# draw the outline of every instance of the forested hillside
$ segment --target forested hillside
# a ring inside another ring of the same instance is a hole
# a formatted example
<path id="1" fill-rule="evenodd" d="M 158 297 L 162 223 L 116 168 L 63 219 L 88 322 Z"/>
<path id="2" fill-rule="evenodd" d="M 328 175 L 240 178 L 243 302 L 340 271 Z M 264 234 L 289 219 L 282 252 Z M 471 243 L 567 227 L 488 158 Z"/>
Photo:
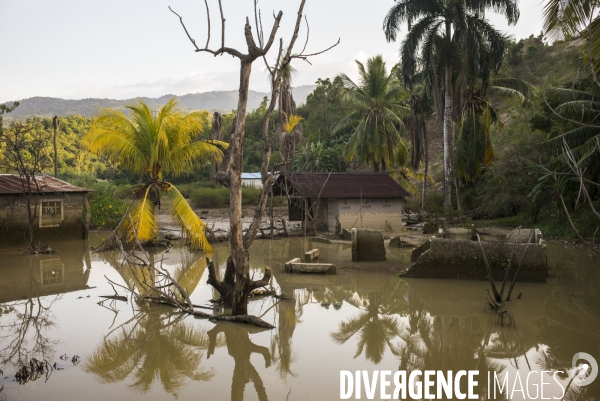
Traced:
<path id="1" fill-rule="evenodd" d="M 143 101 L 152 106 L 162 106 L 174 95 L 164 95 L 158 98 L 141 97 L 123 100 L 91 98 L 74 100 L 46 97 L 36 97 L 20 100 L 20 106 L 7 117 L 12 118 L 20 118 L 37 116 L 41 117 L 66 116 L 77 114 L 87 117 L 92 117 L 98 114 L 99 109 L 111 107 L 123 109 L 125 105 L 138 101 Z M 227 112 L 236 108 L 238 92 L 233 90 L 230 91 L 216 91 L 182 95 L 178 96 L 180 107 L 186 110 L 205 110 Z M 294 95 L 298 103 L 303 103 L 310 92 L 314 89 L 315 85 L 303 85 L 293 89 Z M 250 91 L 248 102 L 249 109 L 254 109 L 258 107 L 264 96 L 271 95 L 263 92 Z"/>
<path id="2" fill-rule="evenodd" d="M 559 150 L 551 144 L 553 138 L 573 128 L 573 124 L 558 115 L 556 110 L 561 100 L 555 96 L 558 87 L 584 90 L 593 86 L 592 78 L 577 73 L 581 68 L 581 45 L 579 41 L 547 43 L 540 36 L 509 43 L 503 66 L 490 85 L 503 79 L 521 79 L 533 87 L 530 100 L 506 95 L 506 91 L 490 92 L 489 101 L 497 119 L 490 127 L 486 160 L 458 168 L 458 209 L 451 213 L 465 214 L 473 219 L 492 219 L 499 224 L 541 226 L 551 235 L 572 236 L 573 232 L 558 202 L 557 193 L 564 196 L 583 235 L 591 236 L 596 228 L 595 220 L 589 218 L 591 212 L 578 204 L 576 185 L 563 183 L 559 190 L 547 185 L 549 167 L 558 162 Z M 292 169 L 298 171 L 322 171 L 373 170 L 372 159 L 361 156 L 361 145 L 353 150 L 350 145 L 356 136 L 356 128 L 349 117 L 357 108 L 347 101 L 348 94 L 346 78 L 339 76 L 319 79 L 316 86 L 303 86 L 294 90 L 293 95 L 298 108 L 294 113 L 303 119 L 295 129 Z M 25 99 L 9 116 L 12 121 L 34 114 L 38 117 L 27 119 L 35 128 L 32 132 L 52 132 L 52 119 L 39 117 L 57 114 L 61 117 L 58 132 L 58 167 L 60 176 L 93 187 L 95 178 L 123 184 L 137 182 L 140 178 L 125 173 L 118 164 L 91 152 L 84 139 L 99 108 L 118 107 L 142 100 L 154 109 L 172 97 L 163 96 L 157 99 L 132 99 L 124 101 L 91 99 L 77 101 L 42 98 Z M 415 140 L 411 110 L 414 95 L 395 81 L 401 94 L 397 105 L 400 118 L 396 126 L 401 137 L 393 156 L 382 167 L 414 194 L 406 203 L 407 210 L 424 210 L 435 215 L 449 214 L 443 207 L 443 149 L 441 116 L 431 109 L 424 115 L 427 149 L 415 164 Z M 259 171 L 264 150 L 262 126 L 268 103 L 267 93 L 251 92 L 245 126 L 244 169 L 250 172 Z M 213 110 L 233 109 L 237 92 L 211 92 L 178 97 L 179 107 L 187 111 L 204 109 Z M 182 188 L 187 197 L 191 195 L 194 189 L 210 180 L 210 166 L 196 165 L 171 178 L 173 182 L 190 185 Z M 281 149 L 285 134 L 278 126 L 289 117 L 276 109 L 269 126 L 272 149 L 271 168 L 282 161 Z M 227 141 L 234 113 L 224 111 L 222 127 L 223 140 Z M 461 134 L 457 134 L 456 157 L 472 157 L 478 150 L 460 149 Z M 100 193 L 108 203 L 114 195 L 108 184 L 101 184 Z M 211 126 L 207 123 L 196 139 L 210 139 Z M 424 204 L 421 203 L 426 160 L 428 177 Z M 207 188 L 196 204 L 210 205 Z M 592 187 L 590 193 L 597 204 L 598 188 Z M 118 189 L 116 198 L 130 194 L 128 190 Z M 588 171 L 597 182 L 598 172 L 592 166 Z M 383 66 L 394 75 L 393 66 Z M 53 154 L 48 142 L 48 155 Z M 483 146 L 473 141 L 475 147 Z M 452 192 L 455 203 L 457 194 Z"/>

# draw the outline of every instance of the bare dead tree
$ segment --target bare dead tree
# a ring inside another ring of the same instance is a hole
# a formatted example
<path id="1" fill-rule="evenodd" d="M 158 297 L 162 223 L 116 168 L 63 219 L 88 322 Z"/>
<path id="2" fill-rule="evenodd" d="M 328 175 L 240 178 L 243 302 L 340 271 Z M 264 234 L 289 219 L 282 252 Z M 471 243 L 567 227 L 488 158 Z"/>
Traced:
<path id="1" fill-rule="evenodd" d="M 213 116 L 212 125 L 212 130 L 211 139 L 214 140 L 222 141 L 222 115 L 218 112 L 214 112 Z M 212 166 L 211 183 L 214 188 L 216 185 L 216 181 L 215 177 L 218 171 L 219 166 L 217 160 L 213 158 Z"/>
<path id="2" fill-rule="evenodd" d="M 33 225 L 38 220 L 39 204 L 39 196 L 44 186 L 38 181 L 44 170 L 51 167 L 52 161 L 48 154 L 48 146 L 50 138 L 47 132 L 43 130 L 39 119 L 34 118 L 24 122 L 20 121 L 12 121 L 10 126 L 0 131 L 0 146 L 2 150 L 3 156 L 0 160 L 0 164 L 7 171 L 17 174 L 20 178 L 23 193 L 26 199 L 28 218 L 29 244 L 30 250 L 36 250 Z"/>
<path id="3" fill-rule="evenodd" d="M 218 0 L 221 23 L 221 46 L 216 49 L 210 49 L 210 15 L 207 11 L 208 30 L 206 46 L 202 48 L 198 46 L 185 25 L 181 16 L 168 7 L 179 19 L 185 33 L 197 52 L 205 52 L 215 56 L 228 54 L 238 59 L 240 63 L 240 73 L 238 105 L 229 138 L 229 147 L 214 178 L 230 189 L 230 237 L 231 255 L 227 262 L 226 272 L 222 281 L 218 278 L 213 263 L 209 264 L 209 283 L 218 291 L 225 302 L 232 304 L 232 315 L 247 315 L 247 295 L 253 290 L 267 285 L 271 277 L 271 270 L 267 268 L 261 280 L 252 280 L 249 276 L 249 255 L 247 250 L 256 235 L 265 207 L 273 177 L 266 177 L 270 155 L 270 145 L 268 141 L 268 122 L 274 108 L 274 99 L 278 96 L 272 96 L 263 126 L 263 135 L 265 139 L 265 154 L 261 168 L 264 182 L 252 225 L 244 237 L 242 226 L 242 206 L 241 183 L 243 145 L 245 133 L 245 123 L 250 77 L 252 65 L 259 57 L 264 59 L 272 79 L 272 92 L 278 93 L 281 82 L 281 66 L 270 67 L 266 61 L 266 57 L 274 42 L 283 14 L 281 10 L 276 14 L 269 35 L 265 40 L 260 13 L 257 8 L 257 0 L 253 0 L 255 27 L 254 33 L 247 16 L 244 28 L 244 32 L 247 48 L 246 53 L 225 45 L 225 19 L 221 2 Z M 328 50 L 310 54 L 292 54 L 292 49 L 298 35 L 306 0 L 301 0 L 293 36 L 282 63 L 285 67 L 294 58 L 305 59 Z M 282 54 L 283 43 L 280 38 L 279 54 Z M 204 3 L 209 11 L 208 3 Z"/>

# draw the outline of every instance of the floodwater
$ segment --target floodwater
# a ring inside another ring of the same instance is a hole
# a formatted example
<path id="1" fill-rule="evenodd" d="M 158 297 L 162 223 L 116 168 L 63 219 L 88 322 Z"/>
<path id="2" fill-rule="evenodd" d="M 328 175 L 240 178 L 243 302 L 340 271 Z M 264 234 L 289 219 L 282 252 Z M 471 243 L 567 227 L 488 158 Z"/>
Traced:
<path id="1" fill-rule="evenodd" d="M 250 250 L 251 267 L 257 278 L 266 264 L 273 268 L 274 287 L 294 299 L 280 302 L 270 297 L 250 301 L 250 312 L 277 326 L 271 331 L 240 324 L 216 323 L 176 313 L 173 308 L 162 306 L 140 306 L 136 302 L 106 301 L 99 306 L 100 296 L 115 294 L 106 278 L 125 286 L 133 286 L 132 273 L 116 253 L 93 254 L 87 242 L 52 243 L 60 252 L 53 255 L 23 255 L 20 250 L 1 250 L 0 266 L 0 400 L 162 400 L 176 398 L 183 400 L 340 400 L 340 371 L 367 371 L 371 378 L 374 371 L 479 370 L 479 384 L 474 391 L 487 399 L 487 372 L 496 372 L 501 380 L 506 377 L 513 399 L 542 399 L 535 392 L 544 387 L 543 397 L 561 398 L 571 379 L 573 354 L 586 351 L 600 361 L 600 276 L 598 258 L 590 259 L 588 251 L 549 245 L 548 258 L 552 275 L 545 284 L 517 283 L 514 300 L 505 305 L 516 321 L 515 328 L 496 325 L 496 313 L 486 308 L 488 283 L 399 278 L 397 272 L 409 264 L 410 250 L 387 249 L 387 263 L 351 262 L 349 245 L 315 243 L 308 239 L 256 240 Z M 205 255 L 179 247 L 167 253 L 158 250 L 154 255 L 191 294 L 193 303 L 209 307 L 214 294 L 207 282 Z M 320 249 L 320 262 L 334 262 L 339 270 L 336 276 L 295 275 L 282 273 L 283 263 L 315 247 Z M 31 358 L 45 359 L 58 368 L 24 383 L 15 382 L 15 372 Z M 569 391 L 584 389 L 581 399 L 600 397 L 600 378 L 586 387 L 569 386 Z M 228 251 L 223 243 L 211 257 L 224 269 Z M 517 373 L 526 392 L 521 393 Z M 124 289 L 115 287 L 122 296 Z"/>

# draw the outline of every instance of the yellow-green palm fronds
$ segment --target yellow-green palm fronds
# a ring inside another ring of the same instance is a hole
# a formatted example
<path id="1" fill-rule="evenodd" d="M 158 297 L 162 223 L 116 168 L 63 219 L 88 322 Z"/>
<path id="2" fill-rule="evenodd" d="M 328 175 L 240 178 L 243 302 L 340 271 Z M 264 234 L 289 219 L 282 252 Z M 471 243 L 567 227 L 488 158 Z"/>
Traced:
<path id="1" fill-rule="evenodd" d="M 221 154 L 220 148 L 226 148 L 226 144 L 207 141 L 202 142 L 197 139 L 204 131 L 204 127 L 211 121 L 208 111 L 198 111 L 186 114 L 177 110 L 177 101 L 174 97 L 156 112 L 143 102 L 127 106 L 133 113 L 130 119 L 122 111 L 115 109 L 103 110 L 86 136 L 85 141 L 93 152 L 107 156 L 115 163 L 119 163 L 128 171 L 142 176 L 149 175 L 153 178 L 160 178 L 162 169 L 171 175 L 177 175 L 194 163 L 203 162 Z"/>
<path id="2" fill-rule="evenodd" d="M 105 109 L 100 116 L 96 118 L 88 134 L 84 137 L 84 141 L 93 153 L 106 155 L 113 162 L 120 163 L 126 168 L 135 173 L 143 173 L 137 165 L 137 160 L 142 157 L 142 150 L 137 139 L 136 127 L 132 123 L 120 110 L 112 109 Z"/>
<path id="3" fill-rule="evenodd" d="M 422 173 L 416 173 L 406 167 L 400 167 L 391 173 L 391 176 L 404 188 L 413 195 L 418 195 L 420 192 L 415 185 L 413 181 L 421 182 L 425 179 L 431 183 L 435 185 L 435 181 L 429 174 L 426 176 Z"/>
<path id="4" fill-rule="evenodd" d="M 284 111 L 284 115 L 286 116 L 287 122 L 283 124 L 283 128 L 285 132 L 290 133 L 293 131 L 303 118 L 297 115 L 292 114 L 288 116 Z"/>
<path id="5" fill-rule="evenodd" d="M 205 223 L 197 216 L 183 196 L 171 183 L 163 183 L 163 188 L 167 193 L 171 199 L 171 213 L 174 219 L 178 221 L 181 225 L 184 233 L 189 240 L 192 248 L 199 249 L 209 253 L 214 252 L 206 237 L 204 231 Z"/>
<path id="6" fill-rule="evenodd" d="M 125 218 L 124 222 L 128 243 L 134 243 L 136 235 L 140 241 L 150 241 L 154 239 L 157 231 L 157 223 L 155 213 L 155 204 L 151 199 L 151 192 L 154 188 L 150 185 L 146 187 L 141 199 L 138 204 L 131 208 L 130 213 L 131 220 Z"/>
<path id="7" fill-rule="evenodd" d="M 214 160 L 218 162 L 222 159 L 223 155 L 222 149 L 227 149 L 229 143 L 213 140 L 207 141 L 199 141 L 183 144 L 172 152 L 164 161 L 162 166 L 165 171 L 171 171 L 178 172 L 173 175 L 178 175 L 188 170 L 191 165 L 204 164 L 209 163 Z"/>

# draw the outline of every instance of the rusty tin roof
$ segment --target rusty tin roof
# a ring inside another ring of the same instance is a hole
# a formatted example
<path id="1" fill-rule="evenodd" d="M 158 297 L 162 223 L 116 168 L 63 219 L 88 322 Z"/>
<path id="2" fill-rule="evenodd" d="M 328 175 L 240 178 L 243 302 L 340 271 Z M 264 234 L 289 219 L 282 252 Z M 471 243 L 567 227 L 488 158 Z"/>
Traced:
<path id="1" fill-rule="evenodd" d="M 79 193 L 92 192 L 92 190 L 75 186 L 56 178 L 46 175 L 36 176 L 40 189 L 40 193 Z M 0 195 L 15 195 L 24 194 L 23 186 L 23 182 L 20 176 L 12 174 L 0 174 Z M 25 180 L 25 187 L 27 184 Z"/>
<path id="2" fill-rule="evenodd" d="M 286 181 L 288 186 L 290 195 L 311 198 L 393 198 L 412 196 L 386 173 L 288 173 L 279 176 L 275 184 L 274 193 L 281 196 L 285 194 Z"/>

